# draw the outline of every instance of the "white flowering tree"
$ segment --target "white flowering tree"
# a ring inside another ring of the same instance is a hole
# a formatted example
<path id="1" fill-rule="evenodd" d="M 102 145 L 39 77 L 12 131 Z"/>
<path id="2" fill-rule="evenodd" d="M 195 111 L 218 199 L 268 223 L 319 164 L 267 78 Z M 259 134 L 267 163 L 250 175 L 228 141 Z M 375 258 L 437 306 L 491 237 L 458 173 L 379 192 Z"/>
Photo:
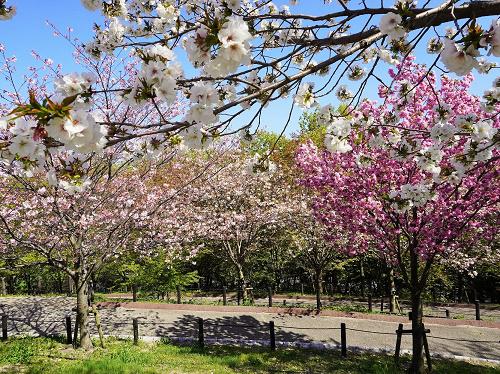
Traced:
<path id="1" fill-rule="evenodd" d="M 76 309 L 76 325 L 79 336 L 77 345 L 86 348 L 92 347 L 88 327 L 88 316 L 89 312 L 87 296 L 91 277 L 105 264 L 124 253 L 135 243 L 139 231 L 148 229 L 151 223 L 151 210 L 160 194 L 154 192 L 154 188 L 149 188 L 144 175 L 137 172 L 122 172 L 120 177 L 108 178 L 107 171 L 108 161 L 103 158 L 87 160 L 83 162 L 92 165 L 91 177 L 86 182 L 84 192 L 81 187 L 72 189 L 62 188 L 57 183 L 49 184 L 39 174 L 29 178 L 10 178 L 6 176 L 0 178 L 0 255 L 11 258 L 33 253 L 39 264 L 53 267 L 66 273 L 73 281 L 76 287 L 77 298 Z"/>
<path id="2" fill-rule="evenodd" d="M 290 188 L 283 184 L 283 176 L 278 173 L 272 175 L 261 173 L 254 173 L 255 162 L 243 159 L 241 154 L 233 150 L 220 153 L 201 179 L 194 180 L 179 193 L 174 213 L 171 206 L 158 212 L 160 217 L 175 217 L 175 223 L 167 231 L 174 231 L 179 245 L 190 249 L 194 254 L 202 246 L 207 245 L 218 249 L 233 264 L 245 300 L 247 296 L 249 258 L 262 246 L 262 239 L 272 236 L 278 228 L 286 225 L 293 204 L 288 198 Z M 204 164 L 203 157 L 198 157 L 198 164 Z"/>
<path id="3" fill-rule="evenodd" d="M 500 27 L 497 19 L 490 17 L 500 14 L 500 4 L 496 1 L 426 1 L 422 6 L 411 0 L 377 3 L 324 0 L 324 14 L 312 15 L 302 12 L 298 1 L 282 2 L 239 0 L 161 0 L 145 1 L 131 0 L 82 0 L 83 6 L 91 11 L 101 11 L 105 18 L 104 24 L 96 26 L 95 37 L 85 44 L 85 50 L 99 60 L 124 49 L 132 51 L 142 64 L 139 73 L 126 86 L 98 88 L 91 78 L 85 74 L 62 78 L 43 101 L 19 102 L 15 100 L 8 105 L 10 112 L 0 123 L 0 128 L 8 130 L 0 147 L 2 158 L 8 160 L 17 157 L 28 160 L 27 166 L 34 167 L 53 144 L 52 140 L 70 149 L 93 150 L 144 137 L 151 143 L 179 143 L 198 148 L 214 137 L 258 124 L 268 104 L 292 95 L 291 106 L 310 107 L 317 104 L 318 99 L 335 91 L 351 110 L 359 103 L 370 80 L 386 81 L 385 86 L 390 89 L 392 81 L 381 78 L 379 65 L 394 64 L 406 59 L 423 43 L 428 43 L 427 51 L 437 54 L 429 70 L 448 70 L 462 76 L 474 70 L 487 74 L 497 64 L 489 59 L 500 56 Z M 95 115 L 92 109 L 93 97 L 104 92 L 118 94 L 126 108 L 149 106 L 157 112 L 157 121 L 142 126 L 126 116 L 118 121 Z M 165 108 L 175 103 L 178 94 L 186 97 L 191 105 L 185 116 L 168 117 L 164 115 Z M 496 85 L 485 94 L 484 106 L 495 113 L 499 89 Z M 0 17 L 5 20 L 15 16 L 15 0 L 11 4 L 4 0 L 0 4 Z M 29 115 L 36 125 L 23 130 L 16 127 L 16 118 Z M 192 66 L 184 67 L 178 62 L 186 55 Z M 244 111 L 251 111 L 244 121 L 238 120 Z M 292 117 L 284 115 L 284 126 Z M 353 82 L 348 88 L 345 84 L 347 79 Z M 470 133 L 463 133 L 461 137 L 470 137 Z"/>

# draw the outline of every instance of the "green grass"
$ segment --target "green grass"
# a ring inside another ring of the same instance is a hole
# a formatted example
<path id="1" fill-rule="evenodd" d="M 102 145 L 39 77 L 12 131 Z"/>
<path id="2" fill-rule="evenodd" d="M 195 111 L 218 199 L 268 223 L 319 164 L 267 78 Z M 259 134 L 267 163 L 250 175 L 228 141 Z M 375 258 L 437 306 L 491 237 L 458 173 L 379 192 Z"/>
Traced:
<path id="1" fill-rule="evenodd" d="M 81 350 L 74 350 L 57 340 L 46 338 L 19 338 L 0 343 L 0 373 L 17 373 L 44 374 L 67 373 L 71 374 L 144 373 L 212 373 L 216 374 L 245 373 L 371 373 L 390 374 L 404 372 L 404 366 L 408 365 L 408 357 L 403 357 L 401 369 L 394 366 L 391 356 L 364 354 L 349 354 L 348 359 L 342 359 L 338 352 L 289 349 L 282 349 L 272 352 L 265 348 L 211 346 L 204 349 L 193 347 L 171 345 L 167 342 L 145 343 L 135 346 L 129 341 L 108 338 L 106 349 L 96 348 L 89 352 Z M 434 360 L 434 373 L 459 374 L 487 374 L 500 373 L 500 367 L 461 362 Z"/>

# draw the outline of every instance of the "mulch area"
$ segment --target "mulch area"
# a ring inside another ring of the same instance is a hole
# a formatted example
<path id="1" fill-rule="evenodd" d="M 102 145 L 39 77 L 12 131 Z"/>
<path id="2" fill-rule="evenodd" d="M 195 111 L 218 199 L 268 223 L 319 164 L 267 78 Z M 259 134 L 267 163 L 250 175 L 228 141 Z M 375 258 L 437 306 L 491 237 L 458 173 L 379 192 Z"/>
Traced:
<path id="1" fill-rule="evenodd" d="M 322 316 L 351 318 L 403 323 L 409 323 L 408 318 L 401 316 L 386 314 L 371 314 L 355 312 L 344 312 L 329 310 L 324 310 L 319 313 L 313 309 L 300 308 L 245 306 L 224 306 L 208 305 L 186 304 L 170 304 L 139 302 L 100 302 L 96 304 L 102 308 L 114 308 L 121 307 L 131 309 L 153 309 L 187 311 L 220 312 L 255 313 L 266 313 L 286 315 L 309 316 Z M 487 321 L 465 320 L 424 317 L 424 323 L 429 324 L 453 326 L 469 326 L 495 328 L 500 329 L 500 322 Z"/>

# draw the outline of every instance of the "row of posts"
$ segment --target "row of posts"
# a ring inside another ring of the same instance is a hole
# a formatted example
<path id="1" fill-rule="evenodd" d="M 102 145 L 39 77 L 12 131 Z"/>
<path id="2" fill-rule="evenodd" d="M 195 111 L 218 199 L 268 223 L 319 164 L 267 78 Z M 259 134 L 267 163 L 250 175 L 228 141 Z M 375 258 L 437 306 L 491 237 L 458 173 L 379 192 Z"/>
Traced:
<path id="1" fill-rule="evenodd" d="M 476 320 L 480 320 L 480 307 L 479 300 L 474 300 L 475 308 L 475 314 Z M 272 287 L 268 287 L 268 306 L 271 307 L 273 306 L 273 294 Z M 373 311 L 373 304 L 372 295 L 368 293 L 368 311 L 371 312 Z M 227 304 L 227 288 L 225 285 L 223 288 L 223 305 L 226 306 Z M 181 289 L 178 285 L 176 289 L 177 293 L 177 303 L 181 305 Z M 383 296 L 380 300 L 380 311 L 384 313 L 384 307 L 385 299 Z M 237 304 L 240 305 L 241 299 L 241 290 L 238 289 L 237 296 Z M 446 318 L 450 318 L 450 312 L 447 308 L 445 311 Z M 282 304 L 286 305 L 286 299 Z"/>
<path id="2" fill-rule="evenodd" d="M 201 349 L 205 347 L 205 338 L 204 319 L 200 317 L 198 320 L 198 345 Z M 346 324 L 341 322 L 341 353 L 342 357 L 347 357 L 347 341 Z M 270 321 L 268 327 L 269 325 L 269 335 L 270 349 L 275 352 L 276 349 L 276 342 L 275 325 L 274 321 Z M 133 341 L 134 345 L 138 345 L 139 341 L 139 322 L 137 318 L 133 318 Z"/>
<path id="3" fill-rule="evenodd" d="M 71 318 L 68 314 L 65 318 L 67 340 L 67 344 L 72 344 L 73 341 L 72 336 L 72 329 Z M 1 317 L 2 340 L 7 340 L 8 334 L 7 324 L 8 316 L 4 314 Z M 269 325 L 270 327 L 270 336 L 271 348 L 275 350 L 275 342 L 274 323 L 272 320 Z M 134 317 L 133 321 L 134 343 L 138 343 L 138 319 Z M 203 335 L 203 319 L 199 317 L 199 342 L 202 347 L 204 340 Z M 475 302 L 475 320 L 481 320 L 480 311 L 480 305 L 478 299 Z M 341 323 L 341 339 L 343 350 L 345 347 L 345 324 Z M 368 295 L 368 301 L 369 311 L 372 311 L 372 302 L 371 295 Z M 269 290 L 269 308 L 273 305 L 271 288 Z M 223 303 L 227 306 L 226 288 L 224 286 Z M 450 318 L 450 312 L 448 309 L 445 310 L 446 318 Z M 383 311 L 384 298 L 381 299 L 381 311 Z M 408 313 L 409 320 L 412 320 L 412 312 Z"/>

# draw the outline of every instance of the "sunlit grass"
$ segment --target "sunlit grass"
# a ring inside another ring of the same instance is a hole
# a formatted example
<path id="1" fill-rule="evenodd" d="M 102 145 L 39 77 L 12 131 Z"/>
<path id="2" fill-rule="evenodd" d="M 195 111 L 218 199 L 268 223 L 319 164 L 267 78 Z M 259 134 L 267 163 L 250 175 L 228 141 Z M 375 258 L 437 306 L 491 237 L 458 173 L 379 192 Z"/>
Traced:
<path id="1" fill-rule="evenodd" d="M 176 346 L 165 342 L 151 343 L 142 342 L 136 347 L 129 341 L 113 339 L 107 339 L 106 349 L 96 348 L 91 351 L 75 350 L 55 339 L 41 338 L 19 338 L 0 343 L 0 373 L 76 373 L 80 374 L 107 373 L 283 373 L 392 373 L 404 372 L 404 368 L 397 368 L 390 356 L 366 354 L 350 354 L 347 359 L 341 358 L 338 352 L 289 349 L 279 349 L 273 352 L 265 348 L 211 346 L 204 349 L 193 346 Z M 435 373 L 447 373 L 487 374 L 500 373 L 499 367 L 461 362 L 434 360 Z M 408 358 L 403 358 L 402 367 L 408 364 Z"/>

